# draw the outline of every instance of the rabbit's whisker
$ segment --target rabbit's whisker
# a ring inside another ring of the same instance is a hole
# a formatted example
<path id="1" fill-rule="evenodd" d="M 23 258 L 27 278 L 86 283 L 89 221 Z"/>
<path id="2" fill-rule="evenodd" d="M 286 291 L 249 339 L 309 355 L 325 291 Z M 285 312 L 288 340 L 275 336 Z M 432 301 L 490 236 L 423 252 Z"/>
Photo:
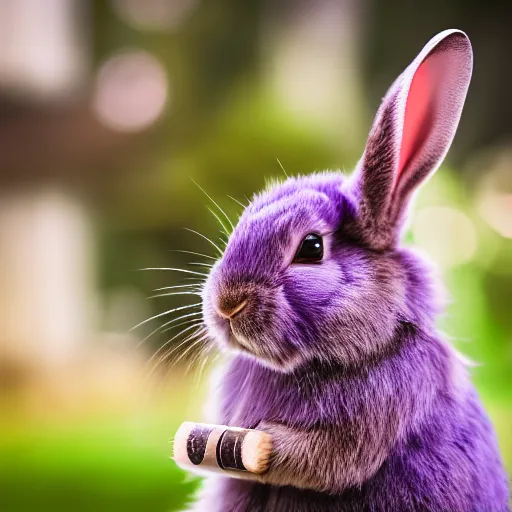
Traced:
<path id="1" fill-rule="evenodd" d="M 184 250 L 170 250 L 170 252 L 178 252 L 183 253 L 190 254 L 203 257 L 209 259 L 216 261 L 217 259 L 215 257 L 192 251 Z"/>
<path id="2" fill-rule="evenodd" d="M 170 326 L 172 327 L 167 327 L 167 328 L 162 330 L 162 335 L 165 332 L 167 332 L 173 329 L 178 325 L 182 325 L 181 324 L 177 324 L 175 325 Z M 196 321 L 200 319 L 194 319 Z M 162 325 L 162 327 L 166 326 L 164 325 L 166 324 Z"/>
<path id="3" fill-rule="evenodd" d="M 285 175 L 287 179 L 289 177 L 284 167 L 279 159 L 279 158 L 276 157 L 276 159 L 281 169 Z"/>
<path id="4" fill-rule="evenodd" d="M 153 289 L 153 292 L 161 291 L 163 290 L 178 289 L 187 288 L 191 290 L 195 291 L 199 290 L 199 288 L 195 289 L 192 284 L 186 284 L 184 285 L 176 285 L 164 287 Z"/>
<path id="5" fill-rule="evenodd" d="M 204 341 L 204 332 L 202 328 L 188 336 L 175 347 L 172 348 L 168 353 L 163 355 L 156 364 L 153 369 L 153 372 L 161 364 L 166 361 L 170 361 L 170 365 L 169 370 L 164 377 L 168 377 L 169 373 L 187 353 L 202 342 Z M 178 358 L 173 361 L 172 359 L 178 352 L 182 347 L 192 341 L 190 345 Z M 196 338 L 197 336 L 201 336 L 200 338 Z"/>
<path id="6" fill-rule="evenodd" d="M 209 358 L 210 345 L 207 345 L 205 349 L 203 351 L 199 352 L 200 356 L 199 359 L 203 358 L 201 363 L 194 379 L 194 383 L 193 384 L 194 388 L 198 387 L 201 380 Z"/>
<path id="7" fill-rule="evenodd" d="M 206 196 L 218 209 L 226 219 L 230 225 L 232 231 L 234 230 L 234 226 L 231 221 L 230 219 L 225 212 L 213 198 L 199 185 L 194 181 L 192 180 L 194 183 Z M 224 226 L 222 222 L 218 219 L 221 225 Z M 228 234 L 228 230 L 225 229 L 226 233 L 227 234 Z M 218 218 L 215 214 L 214 215 Z"/>
<path id="8" fill-rule="evenodd" d="M 209 341 L 198 351 L 196 356 L 192 359 L 188 366 L 187 371 L 188 373 L 202 358 L 202 361 L 200 365 L 199 370 L 194 380 L 194 384 L 196 387 L 199 383 L 201 375 L 205 367 L 207 361 L 209 357 L 209 354 L 212 348 L 213 344 Z"/>
<path id="9" fill-rule="evenodd" d="M 171 363 L 173 367 L 174 366 L 178 364 L 180 360 L 184 358 L 193 348 L 197 346 L 201 343 L 206 339 L 208 338 L 208 334 L 203 331 L 202 333 L 200 332 L 201 337 L 195 340 L 194 341 L 186 350 L 182 352 L 176 360 Z"/>
<path id="10" fill-rule="evenodd" d="M 153 320 L 162 316 L 166 315 L 182 310 L 187 309 L 201 305 L 201 303 L 196 303 L 194 304 L 182 306 L 160 313 L 141 322 L 135 326 L 130 329 L 130 332 L 147 323 Z"/>
<path id="11" fill-rule="evenodd" d="M 199 232 L 189 228 L 186 228 L 186 227 L 182 229 L 184 229 L 197 235 L 201 237 L 207 241 L 218 251 L 221 256 L 223 252 L 218 246 L 210 239 L 203 234 Z"/>
<path id="12" fill-rule="evenodd" d="M 141 341 L 139 342 L 138 347 L 148 339 L 156 333 L 166 327 L 186 318 L 194 317 L 195 316 L 202 315 L 202 314 L 203 313 L 200 311 L 191 313 L 183 315 L 182 315 L 167 322 L 159 326 L 148 335 Z M 171 327 L 164 330 L 161 332 L 165 332 L 176 326 Z"/>
<path id="13" fill-rule="evenodd" d="M 196 328 L 197 330 L 191 333 L 183 339 L 175 346 L 173 347 L 165 353 L 162 354 L 152 369 L 151 373 L 166 359 L 168 359 L 174 354 L 184 345 L 198 336 L 202 332 L 201 324 L 197 324 L 190 327 Z M 187 331 L 185 330 L 181 331 L 170 339 L 156 351 L 146 365 L 149 365 L 152 360 L 154 360 L 157 355 L 163 351 L 166 346 L 181 335 Z"/>
<path id="14" fill-rule="evenodd" d="M 195 282 L 189 284 L 193 285 L 200 286 L 204 283 L 206 279 L 201 280 L 197 281 L 196 278 L 188 277 L 186 277 L 182 280 L 190 280 Z"/>
<path id="15" fill-rule="evenodd" d="M 156 294 L 148 297 L 149 299 L 153 299 L 155 298 L 171 296 L 176 295 L 192 295 L 201 297 L 201 294 L 198 292 L 188 291 L 184 291 L 182 292 L 176 292 L 166 293 Z"/>
<path id="16" fill-rule="evenodd" d="M 179 348 L 188 342 L 194 339 L 199 333 L 195 332 L 188 336 L 176 347 L 175 347 L 167 353 L 161 355 L 157 362 L 148 369 L 147 378 L 151 378 L 151 377 L 160 366 L 163 363 L 173 354 L 175 353 L 177 348 Z M 165 375 L 163 381 L 168 377 L 170 370 L 174 367 L 173 363 L 169 369 L 169 370 Z M 149 366 L 150 362 L 149 360 L 146 366 Z M 155 352 L 154 356 L 158 355 Z"/>
<path id="17" fill-rule="evenodd" d="M 188 332 L 192 329 L 195 329 L 201 325 L 200 321 L 197 323 L 193 324 L 183 329 L 174 336 L 172 337 L 159 348 L 151 357 L 148 362 L 148 364 L 151 364 L 158 355 L 173 341 L 180 336 Z M 181 346 L 181 344 L 177 346 Z"/>
<path id="18" fill-rule="evenodd" d="M 213 266 L 212 264 L 201 262 L 190 262 L 189 265 L 201 266 L 203 267 L 212 268 Z"/>
<path id="19" fill-rule="evenodd" d="M 232 196 L 230 195 L 228 195 L 226 196 L 235 202 L 243 208 L 245 209 L 248 206 L 246 205 L 245 205 L 241 202 Z"/>
<path id="20" fill-rule="evenodd" d="M 181 272 L 189 274 L 197 275 L 205 277 L 209 276 L 207 275 L 209 274 L 189 270 L 185 269 L 166 267 L 152 267 L 148 268 L 143 268 L 138 270 L 145 271 L 151 270 L 160 271 L 172 271 Z"/>
<path id="21" fill-rule="evenodd" d="M 222 228 L 221 231 L 226 237 L 229 237 L 229 233 L 228 230 L 220 218 L 212 209 L 208 207 L 209 212 L 214 216 Z"/>

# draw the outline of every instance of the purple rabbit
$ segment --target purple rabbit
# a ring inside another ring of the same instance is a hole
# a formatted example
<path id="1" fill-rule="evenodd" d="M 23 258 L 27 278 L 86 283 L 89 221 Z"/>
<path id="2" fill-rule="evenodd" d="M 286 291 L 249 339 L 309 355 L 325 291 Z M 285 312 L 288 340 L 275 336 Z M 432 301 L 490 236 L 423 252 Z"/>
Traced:
<path id="1" fill-rule="evenodd" d="M 226 425 L 264 430 L 272 436 L 273 448 L 267 472 L 238 479 L 219 476 L 208 478 L 193 508 L 202 512 L 398 511 L 503 512 L 508 510 L 509 491 L 493 428 L 471 383 L 463 359 L 437 332 L 435 323 L 443 305 L 429 267 L 413 250 L 400 246 L 400 235 L 414 191 L 439 167 L 455 135 L 472 72 L 472 49 L 466 34 L 457 30 L 447 30 L 434 37 L 390 88 L 379 109 L 358 167 L 349 179 L 334 171 L 287 179 L 256 196 L 243 213 L 220 260 L 213 267 L 203 289 L 203 317 L 211 337 L 232 355 L 220 381 L 219 416 L 209 419 Z"/>

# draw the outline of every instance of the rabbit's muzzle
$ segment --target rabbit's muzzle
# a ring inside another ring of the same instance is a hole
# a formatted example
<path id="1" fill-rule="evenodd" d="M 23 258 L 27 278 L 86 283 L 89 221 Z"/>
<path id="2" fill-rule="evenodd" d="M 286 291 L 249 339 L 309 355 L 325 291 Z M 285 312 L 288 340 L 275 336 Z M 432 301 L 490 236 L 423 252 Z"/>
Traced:
<path id="1" fill-rule="evenodd" d="M 245 309 L 249 302 L 249 298 L 243 294 L 235 293 L 236 294 L 223 295 L 219 297 L 218 302 L 216 309 L 218 314 L 222 317 L 230 320 L 241 313 Z"/>

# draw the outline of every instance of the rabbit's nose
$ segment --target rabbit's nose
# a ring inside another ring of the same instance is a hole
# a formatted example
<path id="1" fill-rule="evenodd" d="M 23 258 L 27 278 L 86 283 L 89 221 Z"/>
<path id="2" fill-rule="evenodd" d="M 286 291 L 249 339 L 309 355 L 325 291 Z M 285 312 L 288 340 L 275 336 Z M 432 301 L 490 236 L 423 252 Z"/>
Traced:
<path id="1" fill-rule="evenodd" d="M 232 301 L 226 300 L 220 300 L 217 309 L 218 314 L 222 317 L 227 319 L 231 319 L 241 312 L 246 306 L 248 302 L 248 298 L 245 298 L 235 303 Z"/>

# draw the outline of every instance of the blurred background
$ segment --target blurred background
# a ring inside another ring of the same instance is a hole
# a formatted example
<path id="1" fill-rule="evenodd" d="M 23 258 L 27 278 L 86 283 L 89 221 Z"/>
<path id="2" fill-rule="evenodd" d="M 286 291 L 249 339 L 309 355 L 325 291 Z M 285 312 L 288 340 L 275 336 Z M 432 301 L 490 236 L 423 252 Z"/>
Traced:
<path id="1" fill-rule="evenodd" d="M 361 153 L 374 114 L 387 87 L 435 33 L 447 28 L 461 28 L 469 34 L 475 50 L 474 75 L 458 134 L 445 165 L 422 191 L 405 241 L 419 246 L 437 262 L 453 300 L 439 326 L 460 350 L 478 363 L 471 373 L 497 429 L 506 466 L 512 471 L 512 105 L 511 97 L 512 3 L 500 1 L 313 0 L 3 0 L 0 4 L 0 487 L 3 511 L 73 510 L 178 511 L 198 483 L 173 466 L 169 441 L 181 420 L 201 420 L 205 387 L 215 354 L 206 360 L 200 346 L 186 336 L 199 302 L 186 295 L 168 295 L 158 288 L 187 285 L 202 278 L 204 257 L 172 251 L 183 250 L 214 256 L 214 248 L 191 228 L 218 242 L 219 228 L 208 208 L 214 207 L 194 180 L 235 220 L 249 197 L 269 178 L 284 175 L 278 160 L 290 175 L 328 168 L 352 169 Z M 137 270 L 146 267 L 176 267 L 200 274 Z M 130 332 L 137 323 L 175 308 L 182 308 L 159 316 Z"/>

